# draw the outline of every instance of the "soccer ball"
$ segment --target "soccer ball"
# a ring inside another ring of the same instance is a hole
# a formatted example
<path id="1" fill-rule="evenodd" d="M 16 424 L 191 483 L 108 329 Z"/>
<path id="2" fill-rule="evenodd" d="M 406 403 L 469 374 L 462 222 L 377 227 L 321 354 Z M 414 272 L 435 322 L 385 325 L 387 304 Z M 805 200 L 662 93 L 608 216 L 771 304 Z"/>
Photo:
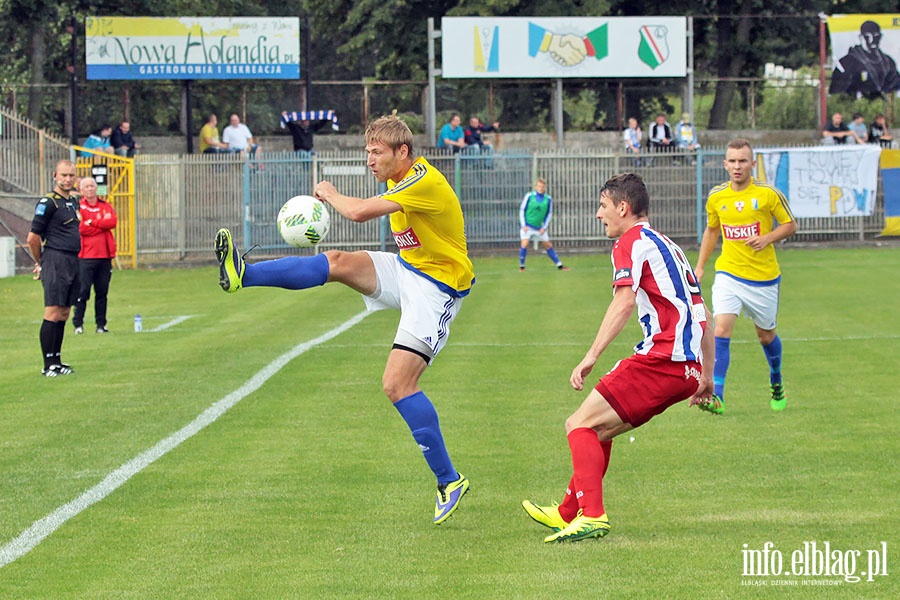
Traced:
<path id="1" fill-rule="evenodd" d="M 289 199 L 280 209 L 277 219 L 278 230 L 287 244 L 296 247 L 311 247 L 320 242 L 328 232 L 330 224 L 330 215 L 324 204 L 319 200 L 311 196 L 301 195 Z"/>

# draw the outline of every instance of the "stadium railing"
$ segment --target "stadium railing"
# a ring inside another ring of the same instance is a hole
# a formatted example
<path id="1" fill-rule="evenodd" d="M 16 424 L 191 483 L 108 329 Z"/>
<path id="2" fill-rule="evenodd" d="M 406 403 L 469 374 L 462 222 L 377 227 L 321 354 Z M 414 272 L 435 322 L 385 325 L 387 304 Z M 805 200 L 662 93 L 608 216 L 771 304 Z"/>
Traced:
<path id="1" fill-rule="evenodd" d="M 304 160 L 289 152 L 262 155 L 255 165 L 236 155 L 139 155 L 136 160 L 135 183 L 137 225 L 137 251 L 140 263 L 212 259 L 211 242 L 218 227 L 230 227 L 242 249 L 258 244 L 257 256 L 309 253 L 329 249 L 392 249 L 394 244 L 384 221 L 354 224 L 333 213 L 330 233 L 315 250 L 290 249 L 277 234 L 275 219 L 281 205 L 292 196 L 311 193 L 315 182 L 327 178 L 344 194 L 367 198 L 381 191 L 365 165 L 364 152 L 320 153 Z M 609 176 L 622 171 L 637 171 L 644 177 L 651 194 L 651 222 L 667 235 L 689 246 L 696 244 L 705 225 L 704 198 L 711 187 L 725 180 L 723 165 L 724 149 L 703 149 L 695 154 L 657 156 L 648 164 L 636 165 L 633 158 L 604 152 L 536 151 L 528 153 L 452 154 L 434 150 L 424 151 L 429 162 L 443 172 L 459 196 L 466 218 L 468 243 L 472 251 L 489 253 L 518 246 L 518 209 L 537 176 L 545 178 L 554 201 L 551 236 L 555 246 L 566 251 L 592 251 L 610 245 L 595 217 L 600 186 Z M 877 235 L 883 228 L 883 198 L 880 181 L 875 213 L 866 217 L 799 219 L 800 229 L 791 242 L 857 240 Z"/>

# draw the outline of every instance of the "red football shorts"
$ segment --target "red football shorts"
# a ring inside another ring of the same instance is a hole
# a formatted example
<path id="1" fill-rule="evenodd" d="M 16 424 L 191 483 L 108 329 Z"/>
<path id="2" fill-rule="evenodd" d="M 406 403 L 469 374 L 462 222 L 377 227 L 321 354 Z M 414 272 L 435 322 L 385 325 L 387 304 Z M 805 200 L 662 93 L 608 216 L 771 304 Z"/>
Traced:
<path id="1" fill-rule="evenodd" d="M 642 425 L 674 404 L 688 398 L 695 393 L 699 386 L 701 367 L 697 361 L 676 362 L 663 358 L 635 354 L 618 362 L 611 371 L 602 377 L 595 388 L 607 401 L 623 421 L 636 428 Z"/>

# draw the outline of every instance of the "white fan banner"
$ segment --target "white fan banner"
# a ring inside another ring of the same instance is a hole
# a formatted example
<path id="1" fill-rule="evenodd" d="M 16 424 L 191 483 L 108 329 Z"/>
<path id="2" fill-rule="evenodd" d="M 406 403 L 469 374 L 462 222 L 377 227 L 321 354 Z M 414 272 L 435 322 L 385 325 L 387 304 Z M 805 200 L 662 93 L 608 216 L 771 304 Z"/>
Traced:
<path id="1" fill-rule="evenodd" d="M 840 147 L 829 147 L 794 149 L 760 149 L 757 154 L 757 180 L 774 186 L 787 196 L 794 217 L 840 217 L 869 216 L 874 213 L 881 150 L 879 146 L 865 144 Z"/>

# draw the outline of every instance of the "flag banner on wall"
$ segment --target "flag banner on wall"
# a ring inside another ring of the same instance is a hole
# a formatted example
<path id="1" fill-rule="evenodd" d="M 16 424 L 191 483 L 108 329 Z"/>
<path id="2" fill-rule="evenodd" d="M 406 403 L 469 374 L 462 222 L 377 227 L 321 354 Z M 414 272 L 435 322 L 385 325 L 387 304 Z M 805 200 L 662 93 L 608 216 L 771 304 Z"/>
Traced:
<path id="1" fill-rule="evenodd" d="M 791 149 L 759 149 L 757 156 L 757 180 L 775 186 L 787 196 L 793 213 L 796 217 L 844 217 L 873 215 L 877 186 L 879 159 L 881 148 L 876 145 L 865 144 L 852 146 Z"/>
<path id="2" fill-rule="evenodd" d="M 897 68 L 900 63 L 900 14 L 885 14 L 835 15 L 827 17 L 827 25 L 829 30 L 834 68 L 828 93 L 842 93 L 872 97 L 887 93 L 900 91 L 900 73 Z"/>
<path id="3" fill-rule="evenodd" d="M 882 179 L 884 191 L 885 215 L 885 227 L 880 236 L 900 236 L 900 150 L 896 149 L 882 151 L 880 162 Z"/>

